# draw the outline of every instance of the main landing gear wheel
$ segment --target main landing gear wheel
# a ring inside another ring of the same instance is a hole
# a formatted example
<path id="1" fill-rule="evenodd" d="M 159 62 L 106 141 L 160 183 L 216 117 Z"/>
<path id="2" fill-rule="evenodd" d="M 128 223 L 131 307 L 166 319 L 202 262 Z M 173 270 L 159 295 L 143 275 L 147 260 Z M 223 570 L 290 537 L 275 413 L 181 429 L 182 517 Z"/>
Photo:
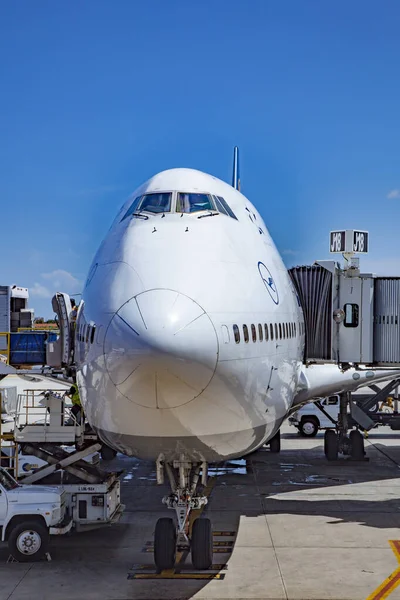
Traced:
<path id="1" fill-rule="evenodd" d="M 279 453 L 281 449 L 280 433 L 279 429 L 276 434 L 274 436 L 269 442 L 270 450 L 273 453 Z"/>
<path id="2" fill-rule="evenodd" d="M 354 430 L 350 432 L 351 453 L 351 457 L 355 460 L 363 460 L 365 455 L 364 446 L 364 440 L 362 434 L 358 430 Z"/>
<path id="3" fill-rule="evenodd" d="M 339 442 L 337 433 L 333 429 L 329 429 L 325 431 L 324 442 L 324 449 L 326 458 L 330 461 L 337 460 L 338 456 L 339 446 Z"/>
<path id="4" fill-rule="evenodd" d="M 176 558 L 176 544 L 177 538 L 176 529 L 172 518 L 160 518 L 156 524 L 154 539 L 154 558 L 155 564 L 158 570 L 172 569 L 174 567 Z"/>
<path id="5" fill-rule="evenodd" d="M 196 570 L 206 570 L 211 567 L 213 559 L 213 540 L 211 524 L 210 520 L 205 518 L 203 519 L 198 518 L 194 521 L 192 529 L 191 545 L 192 563 Z"/>

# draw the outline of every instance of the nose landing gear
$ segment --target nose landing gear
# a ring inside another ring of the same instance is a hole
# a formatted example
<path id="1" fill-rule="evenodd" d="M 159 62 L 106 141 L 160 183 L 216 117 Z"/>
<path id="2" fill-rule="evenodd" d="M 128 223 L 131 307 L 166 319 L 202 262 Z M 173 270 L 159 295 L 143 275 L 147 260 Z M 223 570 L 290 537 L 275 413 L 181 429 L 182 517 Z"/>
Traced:
<path id="1" fill-rule="evenodd" d="M 154 539 L 154 558 L 156 566 L 159 571 L 173 568 L 176 560 L 177 551 L 191 552 L 193 567 L 198 570 L 208 570 L 212 564 L 213 558 L 213 537 L 210 519 L 198 518 L 193 521 L 190 514 L 194 510 L 201 510 L 208 502 L 206 495 L 196 495 L 196 490 L 199 482 L 201 470 L 201 483 L 203 487 L 207 485 L 207 464 L 195 465 L 183 457 L 178 461 L 174 461 L 172 465 L 164 462 L 161 456 L 157 462 L 157 480 L 161 485 L 164 481 L 164 467 L 166 471 L 171 487 L 171 494 L 163 498 L 163 502 L 169 508 L 175 510 L 177 518 L 177 526 L 171 518 L 160 518 L 156 525 Z"/>

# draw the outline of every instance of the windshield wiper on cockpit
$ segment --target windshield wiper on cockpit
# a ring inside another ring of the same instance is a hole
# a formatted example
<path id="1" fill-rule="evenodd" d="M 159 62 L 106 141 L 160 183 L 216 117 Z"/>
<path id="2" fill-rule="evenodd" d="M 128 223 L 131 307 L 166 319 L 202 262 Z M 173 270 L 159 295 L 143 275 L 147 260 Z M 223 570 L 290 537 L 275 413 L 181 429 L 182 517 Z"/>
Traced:
<path id="1" fill-rule="evenodd" d="M 200 219 L 200 218 L 209 217 L 215 216 L 219 214 L 219 212 L 211 212 L 211 211 L 206 214 L 199 215 L 197 218 Z"/>
<path id="2" fill-rule="evenodd" d="M 149 218 L 149 216 L 144 214 L 140 212 L 134 212 L 130 215 L 132 216 L 145 219 L 146 220 L 150 219 Z"/>

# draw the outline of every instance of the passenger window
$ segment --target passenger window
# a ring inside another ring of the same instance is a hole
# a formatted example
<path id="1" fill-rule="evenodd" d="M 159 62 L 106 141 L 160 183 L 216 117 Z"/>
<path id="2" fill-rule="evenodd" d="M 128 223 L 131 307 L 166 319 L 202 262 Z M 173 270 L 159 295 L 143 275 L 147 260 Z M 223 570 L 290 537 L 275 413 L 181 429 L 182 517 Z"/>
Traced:
<path id="1" fill-rule="evenodd" d="M 222 197 L 218 196 L 217 197 L 218 201 L 221 203 L 225 210 L 228 215 L 236 220 L 237 220 L 237 218 L 227 203 Z"/>
<path id="2" fill-rule="evenodd" d="M 264 324 L 265 340 L 265 341 L 269 341 L 269 337 L 268 326 L 267 324 Z"/>
<path id="3" fill-rule="evenodd" d="M 171 211 L 171 205 L 172 193 L 152 193 L 143 196 L 141 200 L 137 206 L 137 212 L 140 212 L 144 211 L 152 213 L 162 213 Z"/>
<path id="4" fill-rule="evenodd" d="M 240 343 L 240 333 L 239 329 L 237 325 L 233 325 L 234 338 L 236 343 Z"/>
<path id="5" fill-rule="evenodd" d="M 226 325 L 222 325 L 221 327 L 222 333 L 222 338 L 224 343 L 227 344 L 230 342 L 230 338 L 229 331 L 228 327 Z"/>
<path id="6" fill-rule="evenodd" d="M 95 335 L 96 327 L 97 326 L 92 326 L 91 330 L 90 343 L 93 344 Z"/>
<path id="7" fill-rule="evenodd" d="M 282 327 L 280 322 L 279 325 L 279 339 L 282 339 Z"/>
<path id="8" fill-rule="evenodd" d="M 273 326 L 274 325 L 270 324 L 270 339 L 273 340 L 274 338 L 274 333 Z"/>
<path id="9" fill-rule="evenodd" d="M 194 193 L 178 193 L 176 208 L 176 212 L 181 213 L 192 213 L 207 210 L 211 211 L 215 209 L 211 197 L 206 194 Z"/>
<path id="10" fill-rule="evenodd" d="M 253 324 L 251 325 L 252 337 L 252 341 L 255 342 L 257 341 L 256 330 L 255 325 Z"/>
<path id="11" fill-rule="evenodd" d="M 288 323 L 285 323 L 286 334 L 286 338 L 289 338 L 289 328 Z"/>
<path id="12" fill-rule="evenodd" d="M 122 221 L 136 212 L 137 208 L 137 206 L 141 198 L 141 196 L 140 196 L 136 198 L 135 199 L 130 206 L 125 214 L 121 220 Z"/>
<path id="13" fill-rule="evenodd" d="M 258 324 L 259 337 L 259 341 L 263 341 L 263 329 L 261 324 Z"/>
<path id="14" fill-rule="evenodd" d="M 247 325 L 243 325 L 243 330 L 245 344 L 249 342 L 249 334 Z"/>

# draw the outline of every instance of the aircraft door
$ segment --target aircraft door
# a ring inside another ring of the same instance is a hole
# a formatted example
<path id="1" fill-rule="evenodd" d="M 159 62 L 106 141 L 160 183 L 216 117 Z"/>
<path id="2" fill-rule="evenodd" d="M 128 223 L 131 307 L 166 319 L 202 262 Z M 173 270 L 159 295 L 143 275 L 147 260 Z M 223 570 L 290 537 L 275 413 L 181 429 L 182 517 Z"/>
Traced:
<path id="1" fill-rule="evenodd" d="M 57 292 L 52 299 L 52 306 L 54 311 L 57 315 L 60 329 L 60 334 L 55 342 L 51 342 L 47 344 L 46 357 L 47 364 L 52 367 L 66 367 L 71 365 L 73 360 L 74 338 L 74 329 L 73 331 L 70 317 L 72 309 L 71 301 L 68 294 Z"/>

